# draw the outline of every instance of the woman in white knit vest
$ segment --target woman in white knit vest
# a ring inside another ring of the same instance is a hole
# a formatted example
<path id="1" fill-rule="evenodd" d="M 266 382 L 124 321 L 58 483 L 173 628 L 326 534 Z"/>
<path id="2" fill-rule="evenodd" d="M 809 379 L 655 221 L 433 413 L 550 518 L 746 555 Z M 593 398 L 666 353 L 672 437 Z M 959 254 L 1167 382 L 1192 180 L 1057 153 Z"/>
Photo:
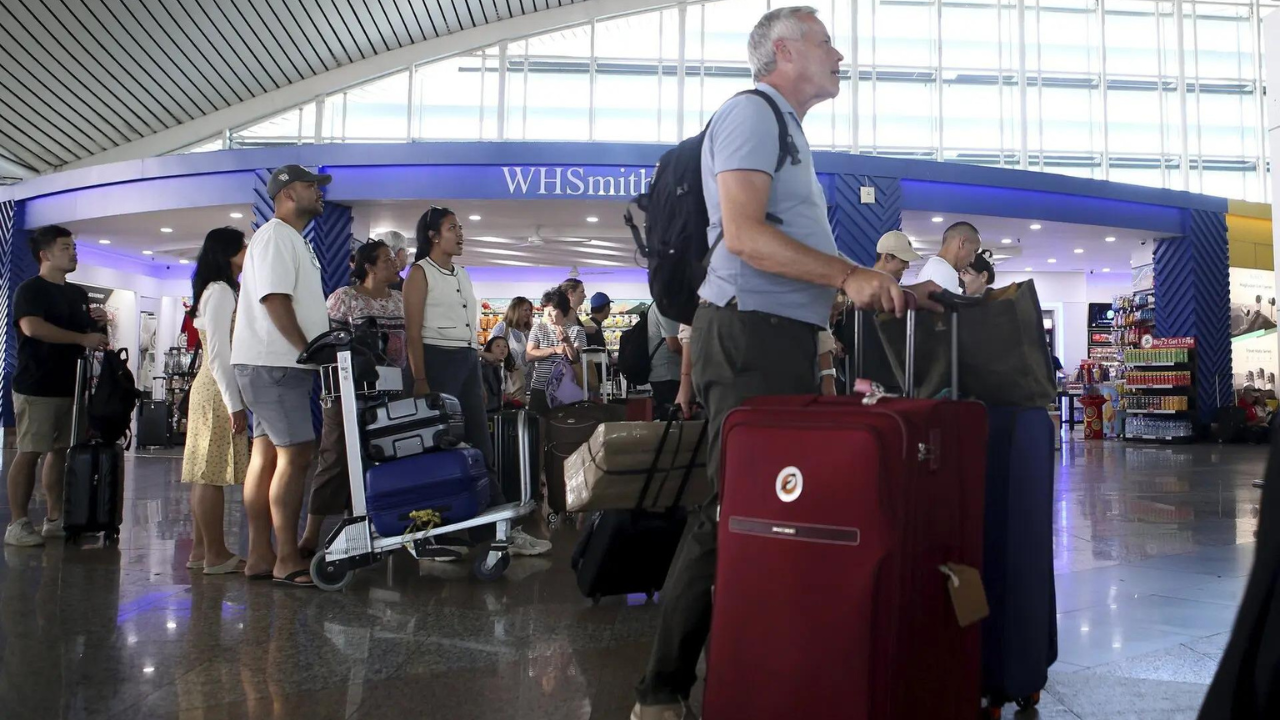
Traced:
<path id="1" fill-rule="evenodd" d="M 465 418 L 465 442 L 483 452 L 490 471 L 490 506 L 503 504 L 505 500 L 496 477 L 492 476 L 493 456 L 484 403 L 477 331 L 480 310 L 467 269 L 452 262 L 463 253 L 464 234 L 456 215 L 448 209 L 433 206 L 419 218 L 415 235 L 417 246 L 415 263 L 405 281 L 403 290 L 407 353 L 414 380 L 413 394 L 418 397 L 433 392 L 451 395 L 459 399 Z M 510 533 L 511 553 L 519 555 L 539 555 L 551 550 L 551 543 L 529 536 L 518 528 Z"/>

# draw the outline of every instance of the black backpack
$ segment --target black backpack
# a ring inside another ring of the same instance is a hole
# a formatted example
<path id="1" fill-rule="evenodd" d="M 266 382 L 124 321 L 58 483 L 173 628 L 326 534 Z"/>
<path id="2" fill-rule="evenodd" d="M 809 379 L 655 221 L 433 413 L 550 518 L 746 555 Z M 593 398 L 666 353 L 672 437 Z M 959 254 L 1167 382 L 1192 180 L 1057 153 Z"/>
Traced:
<path id="1" fill-rule="evenodd" d="M 651 350 L 648 346 L 648 309 L 640 315 L 639 321 L 620 335 L 616 366 L 618 370 L 629 383 L 635 386 L 642 386 L 648 384 L 653 359 L 665 340 L 661 339 Z"/>
<path id="2" fill-rule="evenodd" d="M 128 366 L 128 350 L 104 351 L 100 371 L 96 385 L 88 402 L 88 421 L 91 432 L 107 444 L 117 443 L 128 435 L 133 414 L 141 393 L 137 389 L 133 375 Z"/>
<path id="3" fill-rule="evenodd" d="M 704 280 L 711 256 L 723 237 L 723 232 L 709 249 L 707 242 L 707 229 L 710 223 L 703 193 L 701 162 L 702 149 L 706 133 L 705 127 L 701 133 L 685 140 L 662 155 L 648 193 L 637 196 L 633 201 L 645 214 L 643 239 L 629 207 L 624 215 L 640 254 L 648 263 L 650 293 L 664 317 L 690 326 L 699 301 L 698 290 Z M 774 172 L 781 170 L 789 157 L 792 164 L 800 164 L 799 154 L 781 109 L 768 93 L 754 89 L 734 95 L 753 95 L 762 99 L 769 105 L 777 121 L 779 150 Z M 768 219 L 775 224 L 782 224 L 779 218 L 769 214 Z"/>

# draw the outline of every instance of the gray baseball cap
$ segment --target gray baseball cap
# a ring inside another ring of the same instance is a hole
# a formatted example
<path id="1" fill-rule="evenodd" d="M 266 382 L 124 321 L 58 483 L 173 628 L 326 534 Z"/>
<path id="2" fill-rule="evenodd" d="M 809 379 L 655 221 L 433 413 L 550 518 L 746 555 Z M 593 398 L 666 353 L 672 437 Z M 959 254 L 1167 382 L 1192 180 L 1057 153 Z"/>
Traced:
<path id="1" fill-rule="evenodd" d="M 291 164 L 277 168 L 273 171 L 268 183 L 267 190 L 268 197 L 274 200 L 280 191 L 290 184 L 297 182 L 314 182 L 321 187 L 331 183 L 332 176 L 328 174 L 317 174 L 299 165 Z"/>

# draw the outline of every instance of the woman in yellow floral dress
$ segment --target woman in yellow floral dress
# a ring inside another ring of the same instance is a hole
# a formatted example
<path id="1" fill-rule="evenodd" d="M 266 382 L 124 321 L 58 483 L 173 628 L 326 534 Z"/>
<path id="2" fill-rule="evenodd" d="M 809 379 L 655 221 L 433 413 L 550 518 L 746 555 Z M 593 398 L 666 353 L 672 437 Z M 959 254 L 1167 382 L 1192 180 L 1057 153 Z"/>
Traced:
<path id="1" fill-rule="evenodd" d="M 226 226 L 212 230 L 206 236 L 193 275 L 193 296 L 191 313 L 200 336 L 204 359 L 190 389 L 187 430 L 181 482 L 192 484 L 191 504 L 194 521 L 193 546 L 187 566 L 214 575 L 243 572 L 244 560 L 226 548 L 224 530 L 224 487 L 243 484 L 248 464 L 247 416 L 230 361 L 230 342 L 235 319 L 236 297 L 246 246 L 244 232 Z"/>

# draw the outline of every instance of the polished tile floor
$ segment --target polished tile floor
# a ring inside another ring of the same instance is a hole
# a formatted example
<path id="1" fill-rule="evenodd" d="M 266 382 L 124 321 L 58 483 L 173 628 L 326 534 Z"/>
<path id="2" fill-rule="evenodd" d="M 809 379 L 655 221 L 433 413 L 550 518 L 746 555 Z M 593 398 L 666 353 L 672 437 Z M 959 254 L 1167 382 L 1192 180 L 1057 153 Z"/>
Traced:
<path id="1" fill-rule="evenodd" d="M 36 720 L 67 718 L 299 719 L 368 718 L 621 720 L 629 715 L 632 685 L 642 669 L 659 610 L 642 596 L 606 599 L 598 608 L 580 597 L 567 563 L 577 530 L 566 525 L 552 530 L 553 556 L 515 559 L 504 580 L 489 585 L 473 581 L 465 564 L 418 563 L 404 553 L 361 573 L 345 593 L 333 594 L 196 574 L 183 567 L 192 541 L 186 493 L 178 483 L 178 456 L 129 456 L 126 520 L 119 548 L 49 546 L 42 549 L 5 548 L 0 578 L 0 717 Z M 1202 445 L 1175 448 L 1075 441 L 1061 455 L 1054 508 L 1060 651 L 1038 717 L 1058 719 L 1193 718 L 1221 653 L 1251 566 L 1258 492 L 1250 483 L 1262 475 L 1267 451 L 1259 447 Z M 244 540 L 241 515 L 229 515 L 230 536 Z"/>

